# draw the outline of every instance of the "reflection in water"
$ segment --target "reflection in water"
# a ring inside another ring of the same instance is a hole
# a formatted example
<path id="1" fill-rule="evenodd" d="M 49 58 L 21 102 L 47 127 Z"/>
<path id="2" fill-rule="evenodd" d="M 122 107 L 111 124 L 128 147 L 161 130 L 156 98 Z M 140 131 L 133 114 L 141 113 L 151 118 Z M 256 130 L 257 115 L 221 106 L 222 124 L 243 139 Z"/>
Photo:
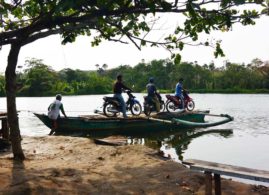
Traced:
<path id="1" fill-rule="evenodd" d="M 212 135 L 219 136 L 224 138 L 228 138 L 232 137 L 233 133 L 233 129 L 212 129 L 208 130 L 204 129 L 189 130 L 185 129 L 173 129 L 167 130 L 168 129 L 160 131 L 149 131 L 135 135 L 134 132 L 128 135 L 125 131 L 124 136 L 129 136 L 128 143 L 133 145 L 138 144 L 145 145 L 149 147 L 154 149 L 163 151 L 164 155 L 170 157 L 173 155 L 175 161 L 182 161 L 184 152 L 188 149 L 188 145 L 196 138 L 200 137 L 204 135 Z M 100 137 L 100 135 L 92 135 L 87 137 L 91 138 Z M 174 154 L 170 154 L 174 150 Z M 118 134 L 112 134 L 115 135 L 120 135 Z M 107 136 L 101 135 L 105 137 Z"/>
<path id="2" fill-rule="evenodd" d="M 184 150 L 185 152 L 188 148 L 189 143 L 190 144 L 193 139 L 200 137 L 204 135 L 208 135 L 208 134 L 212 135 L 213 134 L 217 136 L 221 136 L 225 138 L 228 138 L 232 136 L 233 131 L 230 129 L 215 129 L 217 130 L 212 130 L 198 131 L 194 131 L 178 134 L 171 136 L 163 141 L 161 145 L 165 147 L 161 147 L 164 153 L 171 157 L 171 154 L 169 154 L 169 150 L 173 149 L 174 147 L 177 157 L 176 161 L 180 160 L 181 162 L 183 159 Z"/>
<path id="3" fill-rule="evenodd" d="M 143 144 L 151 148 L 164 151 L 164 156 L 172 157 L 170 153 L 168 152 L 172 150 L 170 149 L 174 149 L 176 153 L 177 157 L 176 161 L 180 160 L 181 161 L 183 160 L 183 156 L 184 152 L 188 149 L 188 145 L 190 144 L 193 139 L 200 137 L 204 135 L 213 135 L 220 136 L 226 138 L 228 138 L 232 136 L 233 132 L 231 129 L 216 129 L 214 130 L 195 130 L 187 131 L 187 130 L 175 132 L 174 134 L 157 134 L 153 137 L 148 137 L 137 139 L 139 138 L 133 138 L 129 140 L 130 145 L 131 144 Z"/>

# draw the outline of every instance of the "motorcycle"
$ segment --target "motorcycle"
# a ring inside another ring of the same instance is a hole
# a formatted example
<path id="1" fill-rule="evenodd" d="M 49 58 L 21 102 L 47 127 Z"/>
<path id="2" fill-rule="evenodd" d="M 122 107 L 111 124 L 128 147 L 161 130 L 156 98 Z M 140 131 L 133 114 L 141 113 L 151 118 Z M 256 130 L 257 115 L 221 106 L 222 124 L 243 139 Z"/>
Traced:
<path id="1" fill-rule="evenodd" d="M 122 112 L 122 107 L 118 98 L 114 97 L 105 97 L 107 96 L 103 97 L 104 102 L 103 107 L 103 113 L 108 117 L 114 117 L 121 112 Z M 128 96 L 128 99 L 126 103 L 126 111 L 131 111 L 132 115 L 137 116 L 141 115 L 142 109 L 141 105 L 138 100 L 136 100 L 134 95 L 132 94 L 130 90 L 126 91 L 126 92 Z"/>
<path id="2" fill-rule="evenodd" d="M 178 97 L 170 95 L 166 95 L 167 100 L 166 103 L 166 108 L 168 112 L 174 112 L 179 109 L 180 111 L 182 108 L 182 101 Z M 195 103 L 193 99 L 188 95 L 188 91 L 184 90 L 183 91 L 183 99 L 185 107 L 188 111 L 192 111 L 195 107 Z"/>
<path id="3" fill-rule="evenodd" d="M 150 97 L 146 96 L 144 96 L 144 112 L 146 116 L 148 116 L 152 113 L 150 112 L 156 111 L 156 107 L 154 102 L 152 101 Z M 158 93 L 156 93 L 158 99 L 160 103 L 160 111 L 164 111 L 165 109 L 165 103 L 162 99 L 161 95 Z"/>

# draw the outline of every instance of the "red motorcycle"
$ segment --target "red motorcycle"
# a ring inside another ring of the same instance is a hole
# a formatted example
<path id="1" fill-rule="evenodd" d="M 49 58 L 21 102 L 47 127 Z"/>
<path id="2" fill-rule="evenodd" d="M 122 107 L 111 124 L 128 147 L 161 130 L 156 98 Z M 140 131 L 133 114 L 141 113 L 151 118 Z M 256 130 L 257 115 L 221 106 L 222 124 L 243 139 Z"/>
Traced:
<path id="1" fill-rule="evenodd" d="M 170 95 L 166 95 L 167 100 L 166 103 L 166 108 L 168 112 L 175 112 L 177 110 L 181 110 L 182 108 L 182 103 L 181 99 L 175 96 Z M 184 105 L 187 110 L 190 111 L 191 111 L 195 108 L 195 104 L 192 98 L 188 95 L 188 91 L 184 90 L 183 91 Z"/>

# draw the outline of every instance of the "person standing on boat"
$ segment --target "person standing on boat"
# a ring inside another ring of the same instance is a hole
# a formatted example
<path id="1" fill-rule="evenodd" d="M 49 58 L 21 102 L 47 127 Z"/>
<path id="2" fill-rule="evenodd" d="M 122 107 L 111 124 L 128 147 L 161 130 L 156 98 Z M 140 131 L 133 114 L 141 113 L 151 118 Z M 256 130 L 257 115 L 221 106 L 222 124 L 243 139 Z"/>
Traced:
<path id="1" fill-rule="evenodd" d="M 62 102 L 61 103 L 62 98 L 61 94 L 57 94 L 56 97 L 56 99 L 52 102 L 48 108 L 48 116 L 53 122 L 52 128 L 49 134 L 50 135 L 52 135 L 54 133 L 58 126 L 57 121 L 57 120 L 60 116 L 60 110 L 64 116 L 67 117 L 64 110 Z"/>
<path id="2" fill-rule="evenodd" d="M 149 80 L 149 82 L 146 86 L 146 87 L 148 94 L 148 99 L 149 97 L 151 101 L 155 104 L 156 110 L 158 112 L 160 112 L 160 104 L 159 100 L 157 96 L 157 89 L 154 83 L 154 79 L 152 76 Z"/>
<path id="3" fill-rule="evenodd" d="M 124 85 L 122 80 L 122 75 L 118 75 L 117 78 L 116 82 L 114 83 L 113 88 L 114 97 L 119 99 L 122 109 L 123 117 L 126 118 L 127 118 L 126 109 L 126 104 L 123 98 L 122 94 L 123 90 L 128 90 L 133 91 L 130 88 Z"/>
<path id="4" fill-rule="evenodd" d="M 183 87 L 183 78 L 179 78 L 178 83 L 176 85 L 175 91 L 175 95 L 179 100 L 180 98 L 180 100 L 182 104 L 181 109 L 184 109 L 185 107 L 184 103 L 184 99 L 182 91 L 184 90 Z"/>

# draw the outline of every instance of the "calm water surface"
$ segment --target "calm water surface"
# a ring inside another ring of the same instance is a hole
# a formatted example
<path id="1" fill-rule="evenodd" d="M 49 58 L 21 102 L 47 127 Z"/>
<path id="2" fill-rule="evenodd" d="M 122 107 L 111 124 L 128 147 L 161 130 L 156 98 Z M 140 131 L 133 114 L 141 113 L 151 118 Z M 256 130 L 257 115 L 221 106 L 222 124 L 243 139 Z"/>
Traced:
<path id="1" fill-rule="evenodd" d="M 182 133 L 166 134 L 153 139 L 139 139 L 138 142 L 144 143 L 153 147 L 160 147 L 175 160 L 192 158 L 242 166 L 259 169 L 269 170 L 269 116 L 269 95 L 229 94 L 191 94 L 195 101 L 196 105 L 196 109 L 204 110 L 209 109 L 211 114 L 228 114 L 234 117 L 235 121 L 219 126 Z M 46 113 L 47 107 L 54 99 L 54 97 L 36 97 L 32 98 L 26 97 L 17 98 L 17 109 L 21 111 L 19 115 L 21 131 L 22 135 L 35 136 L 41 136 L 49 134 L 49 129 L 40 122 L 31 112 Z M 103 95 L 89 95 L 85 96 L 65 96 L 62 101 L 65 109 L 68 116 L 75 116 L 79 115 L 92 114 L 95 108 L 102 105 L 102 99 Z M 0 98 L 0 110 L 6 110 L 6 102 L 5 98 Z M 233 134 L 218 134 L 218 130 L 225 132 L 225 130 L 232 130 Z M 136 94 L 142 105 L 143 94 Z"/>

